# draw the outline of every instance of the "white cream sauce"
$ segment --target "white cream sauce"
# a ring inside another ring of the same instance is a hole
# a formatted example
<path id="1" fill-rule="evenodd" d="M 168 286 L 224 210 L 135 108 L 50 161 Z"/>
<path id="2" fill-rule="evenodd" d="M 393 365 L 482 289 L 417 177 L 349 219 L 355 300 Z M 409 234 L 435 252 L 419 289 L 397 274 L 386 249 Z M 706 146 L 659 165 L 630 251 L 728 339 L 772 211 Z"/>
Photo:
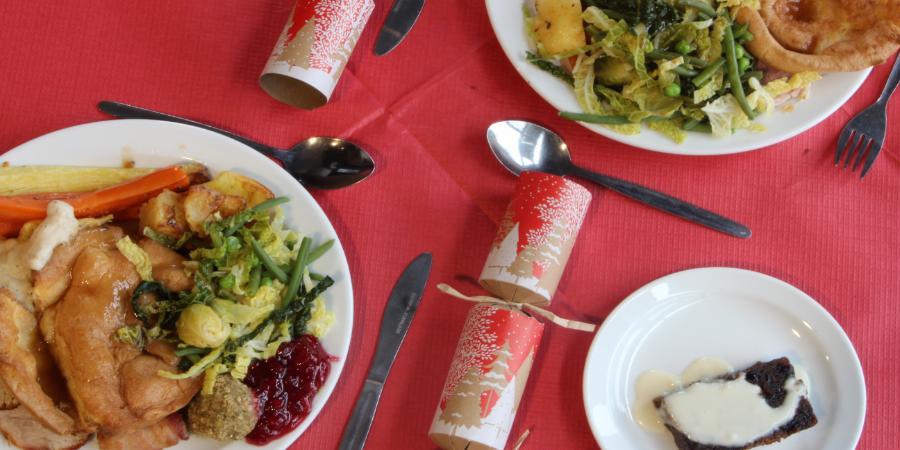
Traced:
<path id="1" fill-rule="evenodd" d="M 28 241 L 23 256 L 26 264 L 33 270 L 41 270 L 47 263 L 52 255 L 54 249 L 59 245 L 66 243 L 74 237 L 78 230 L 78 221 L 75 217 L 73 207 L 63 201 L 55 200 L 48 203 L 46 219 L 39 224 Z"/>
<path id="2" fill-rule="evenodd" d="M 653 402 L 655 398 L 680 389 L 684 386 L 696 381 L 710 379 L 732 372 L 733 368 L 726 362 L 718 358 L 704 357 L 694 361 L 684 369 L 680 377 L 658 370 L 650 370 L 641 374 L 637 379 L 635 385 L 635 401 L 633 411 L 633 419 L 642 427 L 650 432 L 660 433 L 665 431 L 664 423 Z"/>
<path id="3" fill-rule="evenodd" d="M 742 373 L 738 379 L 727 381 L 705 382 L 693 384 L 681 391 L 668 395 L 665 400 L 665 408 L 672 422 L 693 441 L 709 445 L 732 446 L 742 446 L 770 433 L 787 422 L 794 416 L 801 398 L 807 395 L 807 387 L 799 380 L 793 377 L 785 382 L 786 396 L 782 405 L 772 409 L 761 395 L 760 387 L 747 381 Z"/>
<path id="4" fill-rule="evenodd" d="M 649 370 L 638 377 L 635 384 L 635 400 L 632 418 L 644 429 L 654 432 L 664 432 L 666 419 L 675 425 L 693 440 L 707 445 L 740 446 L 749 443 L 781 426 L 793 417 L 800 399 L 807 396 L 810 388 L 808 375 L 802 367 L 794 366 L 795 376 L 786 381 L 787 395 L 783 404 L 777 408 L 770 407 L 761 395 L 759 386 L 746 381 L 743 375 L 734 380 L 711 380 L 735 371 L 728 363 L 718 358 L 704 357 L 694 361 L 684 369 L 680 377 L 658 370 Z M 653 399 L 667 394 L 665 405 L 665 419 L 653 403 Z"/>

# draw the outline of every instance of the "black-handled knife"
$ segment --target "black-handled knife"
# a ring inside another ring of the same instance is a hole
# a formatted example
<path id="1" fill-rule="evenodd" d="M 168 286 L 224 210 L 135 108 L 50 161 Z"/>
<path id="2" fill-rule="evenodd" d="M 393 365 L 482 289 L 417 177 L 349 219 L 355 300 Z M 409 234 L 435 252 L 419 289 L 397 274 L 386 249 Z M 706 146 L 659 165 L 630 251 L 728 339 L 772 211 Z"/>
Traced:
<path id="1" fill-rule="evenodd" d="M 361 393 L 355 405 L 349 422 L 344 432 L 339 448 L 341 450 L 361 450 L 365 444 L 386 379 L 421 299 L 431 269 L 432 257 L 430 253 L 423 253 L 414 259 L 406 268 L 396 283 L 389 297 L 382 320 L 379 339 L 371 366 Z"/>
<path id="2" fill-rule="evenodd" d="M 395 0 L 395 1 L 380 31 L 376 41 L 374 53 L 378 56 L 382 56 L 393 50 L 407 35 L 417 20 L 425 4 L 425 0 Z"/>

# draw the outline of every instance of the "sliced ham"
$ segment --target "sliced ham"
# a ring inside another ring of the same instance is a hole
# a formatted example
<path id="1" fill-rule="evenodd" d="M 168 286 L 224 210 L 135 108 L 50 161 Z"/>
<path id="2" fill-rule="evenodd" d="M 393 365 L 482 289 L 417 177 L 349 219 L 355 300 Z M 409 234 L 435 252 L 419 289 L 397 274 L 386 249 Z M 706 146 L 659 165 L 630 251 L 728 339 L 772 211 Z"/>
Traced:
<path id="1" fill-rule="evenodd" d="M 65 450 L 78 449 L 87 442 L 89 435 L 84 433 L 69 435 L 58 434 L 47 428 L 22 406 L 13 409 L 0 411 L 0 431 L 10 443 L 21 449 L 30 450 Z"/>
<path id="2" fill-rule="evenodd" d="M 188 432 L 180 413 L 173 413 L 157 423 L 141 428 L 110 434 L 98 433 L 98 445 L 101 450 L 159 450 L 170 447 L 188 438 Z"/>

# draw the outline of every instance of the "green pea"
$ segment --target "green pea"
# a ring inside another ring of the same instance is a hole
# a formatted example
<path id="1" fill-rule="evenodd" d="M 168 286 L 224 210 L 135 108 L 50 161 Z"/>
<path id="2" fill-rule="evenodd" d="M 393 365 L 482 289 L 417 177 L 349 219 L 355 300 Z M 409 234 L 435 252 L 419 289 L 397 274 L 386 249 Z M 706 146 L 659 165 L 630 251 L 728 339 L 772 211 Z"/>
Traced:
<path id="1" fill-rule="evenodd" d="M 266 286 L 271 286 L 273 282 L 272 278 L 265 276 L 267 277 L 263 277 L 261 281 L 261 285 Z"/>
<path id="2" fill-rule="evenodd" d="M 736 58 L 740 59 L 744 57 L 746 53 L 744 48 L 742 46 L 738 45 L 735 48 Z"/>
<path id="3" fill-rule="evenodd" d="M 219 287 L 224 290 L 230 290 L 234 287 L 235 283 L 235 277 L 230 274 L 219 280 Z"/>
<path id="4" fill-rule="evenodd" d="M 684 40 L 680 40 L 675 46 L 675 50 L 683 55 L 685 55 L 689 53 L 693 50 L 692 46 L 686 41 Z"/>
<path id="5" fill-rule="evenodd" d="M 751 64 L 749 59 L 745 57 L 738 59 L 738 64 L 739 70 L 743 72 L 750 68 Z"/>
<path id="6" fill-rule="evenodd" d="M 676 97 L 680 95 L 681 91 L 681 86 L 676 83 L 672 83 L 670 84 L 664 88 L 664 92 L 666 96 L 672 97 Z"/>

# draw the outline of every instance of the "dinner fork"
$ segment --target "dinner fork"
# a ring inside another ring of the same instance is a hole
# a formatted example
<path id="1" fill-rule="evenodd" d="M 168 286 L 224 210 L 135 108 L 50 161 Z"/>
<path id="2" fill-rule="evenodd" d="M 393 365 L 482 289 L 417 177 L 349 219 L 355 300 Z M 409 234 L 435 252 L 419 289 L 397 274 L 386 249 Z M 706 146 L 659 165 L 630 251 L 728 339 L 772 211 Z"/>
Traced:
<path id="1" fill-rule="evenodd" d="M 867 174 L 882 149 L 886 131 L 886 105 L 900 81 L 900 56 L 895 62 L 883 91 L 877 101 L 851 119 L 843 129 L 840 135 L 834 161 L 835 166 L 841 166 L 841 160 L 846 151 L 846 156 L 840 169 L 847 168 L 853 160 L 851 171 L 856 171 L 865 155 L 865 161 L 860 175 L 861 179 Z"/>

